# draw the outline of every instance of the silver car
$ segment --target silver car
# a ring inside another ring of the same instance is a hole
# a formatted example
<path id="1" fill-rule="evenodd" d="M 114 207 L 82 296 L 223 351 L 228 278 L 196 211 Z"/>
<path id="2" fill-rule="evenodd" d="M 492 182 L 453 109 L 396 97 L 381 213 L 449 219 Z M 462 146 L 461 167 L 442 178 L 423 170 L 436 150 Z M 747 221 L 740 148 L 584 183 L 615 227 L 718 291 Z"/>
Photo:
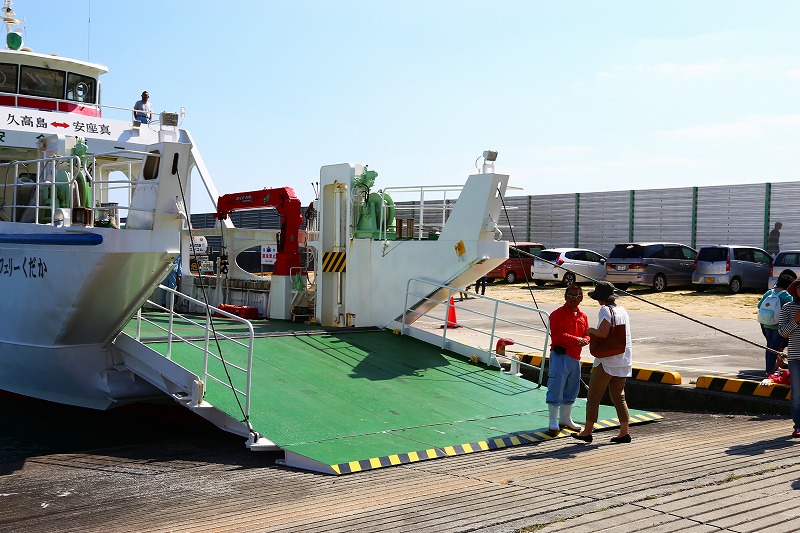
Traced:
<path id="1" fill-rule="evenodd" d="M 531 270 L 531 278 L 537 286 L 542 286 L 549 281 L 562 283 L 565 287 L 577 282 L 588 282 L 592 280 L 604 280 L 606 275 L 606 258 L 602 255 L 591 250 L 572 248 L 555 248 L 540 251 L 534 260 Z"/>
<path id="2" fill-rule="evenodd" d="M 650 286 L 655 292 L 661 292 L 668 287 L 679 286 L 687 286 L 691 284 L 695 258 L 697 254 L 696 250 L 683 244 L 675 243 L 641 242 L 643 243 L 623 243 L 617 244 L 608 256 L 606 267 L 606 280 L 625 290 L 630 284 Z"/>
<path id="3" fill-rule="evenodd" d="M 765 250 L 753 247 L 729 245 L 719 245 L 717 246 L 704 246 L 699 250 L 692 278 L 692 282 L 697 290 L 701 291 L 710 286 L 726 286 L 729 292 L 733 294 L 740 292 L 742 288 L 752 288 L 764 291 L 767 287 L 773 259 Z"/>
<path id="4" fill-rule="evenodd" d="M 778 253 L 774 260 L 771 269 L 770 277 L 768 283 L 768 287 L 773 287 L 780 275 L 786 274 L 795 279 L 800 275 L 800 250 L 792 250 Z"/>

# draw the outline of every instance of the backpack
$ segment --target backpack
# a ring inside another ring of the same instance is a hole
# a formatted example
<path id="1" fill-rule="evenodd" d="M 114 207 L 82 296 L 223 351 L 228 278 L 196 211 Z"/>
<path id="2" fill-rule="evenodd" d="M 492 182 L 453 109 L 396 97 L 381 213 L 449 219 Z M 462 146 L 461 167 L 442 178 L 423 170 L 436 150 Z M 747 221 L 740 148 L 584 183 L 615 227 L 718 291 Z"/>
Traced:
<path id="1" fill-rule="evenodd" d="M 759 306 L 757 319 L 760 324 L 772 326 L 777 325 L 779 321 L 779 315 L 781 308 L 781 303 L 779 295 L 773 289 L 762 301 Z"/>

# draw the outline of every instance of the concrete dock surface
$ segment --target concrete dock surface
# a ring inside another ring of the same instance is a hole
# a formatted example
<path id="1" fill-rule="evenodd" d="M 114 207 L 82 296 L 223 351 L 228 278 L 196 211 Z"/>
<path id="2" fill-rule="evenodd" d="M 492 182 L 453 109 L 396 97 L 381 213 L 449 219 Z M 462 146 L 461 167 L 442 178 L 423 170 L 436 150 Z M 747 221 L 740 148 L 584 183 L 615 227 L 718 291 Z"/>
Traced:
<path id="1" fill-rule="evenodd" d="M 800 531 L 800 439 L 790 439 L 791 421 L 781 416 L 725 415 L 662 411 L 663 421 L 631 427 L 631 444 L 609 444 L 617 429 L 597 432 L 591 445 L 566 437 L 528 445 L 421 462 L 339 477 L 290 469 L 273 464 L 280 454 L 246 451 L 241 440 L 210 427 L 182 426 L 179 420 L 151 441 L 113 446 L 83 452 L 40 455 L 0 463 L 0 529 L 6 532 L 50 531 L 113 532 L 148 531 L 161 532 L 196 531 L 364 532 L 387 531 L 439 532 L 460 531 L 512 532 L 517 531 L 781 531 Z M 41 439 L 52 437 L 42 427 Z"/>

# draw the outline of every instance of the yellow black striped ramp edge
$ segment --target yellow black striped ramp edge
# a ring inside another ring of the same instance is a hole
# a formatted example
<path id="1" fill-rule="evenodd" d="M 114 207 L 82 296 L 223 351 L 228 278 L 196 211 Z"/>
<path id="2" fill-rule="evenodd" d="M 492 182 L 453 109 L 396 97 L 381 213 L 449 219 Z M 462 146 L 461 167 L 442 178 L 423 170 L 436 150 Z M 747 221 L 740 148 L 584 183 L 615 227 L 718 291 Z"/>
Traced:
<path id="1" fill-rule="evenodd" d="M 671 384 L 681 384 L 681 377 L 678 372 L 649 369 L 638 367 L 632 369 L 632 379 L 654 383 Z M 518 354 L 522 362 L 534 366 L 539 366 L 541 363 L 541 355 L 527 354 Z M 593 361 L 587 361 L 581 360 L 581 369 L 582 373 L 589 373 L 593 365 Z"/>
<path id="2" fill-rule="evenodd" d="M 715 377 L 713 376 L 701 376 L 697 378 L 696 387 L 721 392 L 727 392 L 767 398 L 786 400 L 790 400 L 790 387 L 786 385 L 778 385 L 774 384 L 763 386 L 757 381 Z"/>
<path id="3" fill-rule="evenodd" d="M 462 455 L 477 452 L 495 450 L 516 446 L 540 442 L 566 436 L 573 432 L 563 429 L 560 434 L 554 437 L 548 434 L 544 430 L 525 433 L 520 433 L 498 437 L 478 442 L 469 443 L 378 457 L 338 464 L 324 465 L 310 458 L 292 454 L 287 450 L 285 460 L 277 462 L 329 474 L 341 475 L 361 472 L 386 467 L 414 463 L 427 460 Z M 644 412 L 631 415 L 630 424 L 644 423 L 663 419 L 662 415 L 650 412 Z M 612 428 L 620 426 L 617 418 L 598 421 L 595 425 L 595 430 Z"/>
<path id="4" fill-rule="evenodd" d="M 322 272 L 346 272 L 346 252 L 324 252 L 322 262 Z"/>

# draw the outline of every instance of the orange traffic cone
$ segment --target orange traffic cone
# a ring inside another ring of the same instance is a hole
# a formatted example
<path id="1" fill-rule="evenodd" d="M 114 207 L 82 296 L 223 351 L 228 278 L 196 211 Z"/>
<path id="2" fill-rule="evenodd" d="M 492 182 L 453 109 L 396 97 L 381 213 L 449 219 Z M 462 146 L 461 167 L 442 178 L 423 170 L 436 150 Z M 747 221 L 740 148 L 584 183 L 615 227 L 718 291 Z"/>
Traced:
<path id="1" fill-rule="evenodd" d="M 447 322 L 446 324 L 447 328 L 457 328 L 462 327 L 457 323 L 456 316 L 456 312 L 454 303 L 454 299 L 451 295 L 449 303 L 447 314 Z"/>

